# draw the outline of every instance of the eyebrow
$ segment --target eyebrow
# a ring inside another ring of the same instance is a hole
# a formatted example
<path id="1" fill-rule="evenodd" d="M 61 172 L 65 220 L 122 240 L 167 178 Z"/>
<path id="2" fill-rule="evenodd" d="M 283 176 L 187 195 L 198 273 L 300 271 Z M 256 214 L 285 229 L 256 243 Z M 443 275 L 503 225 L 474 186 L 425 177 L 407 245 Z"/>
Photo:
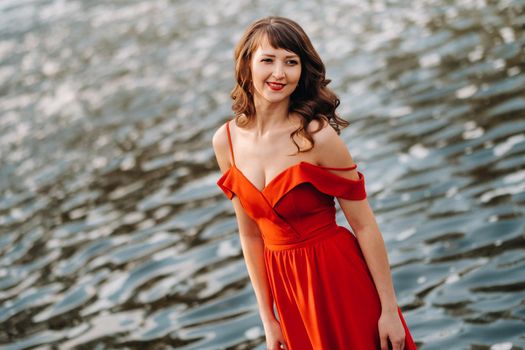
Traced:
<path id="1" fill-rule="evenodd" d="M 276 56 L 271 54 L 265 53 L 260 54 L 263 56 L 275 57 Z M 298 57 L 298 56 L 294 54 L 295 55 L 288 55 L 284 57 L 286 58 L 291 58 Z"/>

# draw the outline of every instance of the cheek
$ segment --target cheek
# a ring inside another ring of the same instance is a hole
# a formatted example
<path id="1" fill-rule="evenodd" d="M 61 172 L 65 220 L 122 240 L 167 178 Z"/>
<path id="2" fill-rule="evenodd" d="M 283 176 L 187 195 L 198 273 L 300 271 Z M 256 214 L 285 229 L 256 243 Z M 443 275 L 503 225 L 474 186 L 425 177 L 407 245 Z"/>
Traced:
<path id="1" fill-rule="evenodd" d="M 297 78 L 300 77 L 302 70 L 302 66 L 296 66 L 294 70 L 294 74 Z"/>
<path id="2" fill-rule="evenodd" d="M 294 78 L 297 82 L 300 80 L 301 74 L 301 69 L 299 69 L 295 71 Z"/>
<path id="3" fill-rule="evenodd" d="M 253 73 L 251 74 L 255 77 L 259 79 L 264 78 L 265 75 L 267 75 L 267 73 L 264 67 L 256 66 L 252 71 Z"/>

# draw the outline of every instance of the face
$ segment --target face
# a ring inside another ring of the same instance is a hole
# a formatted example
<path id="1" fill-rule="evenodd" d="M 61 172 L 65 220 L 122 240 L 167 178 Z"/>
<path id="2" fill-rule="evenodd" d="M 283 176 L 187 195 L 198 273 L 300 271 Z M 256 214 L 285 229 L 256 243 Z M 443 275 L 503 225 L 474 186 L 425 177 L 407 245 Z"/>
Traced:
<path id="1" fill-rule="evenodd" d="M 267 40 L 263 40 L 261 44 L 252 55 L 251 68 L 252 78 L 254 93 L 254 99 L 263 99 L 271 103 L 275 103 L 283 101 L 289 101 L 290 96 L 298 85 L 301 73 L 301 64 L 299 56 L 292 52 L 281 48 L 277 49 L 272 47 Z"/>

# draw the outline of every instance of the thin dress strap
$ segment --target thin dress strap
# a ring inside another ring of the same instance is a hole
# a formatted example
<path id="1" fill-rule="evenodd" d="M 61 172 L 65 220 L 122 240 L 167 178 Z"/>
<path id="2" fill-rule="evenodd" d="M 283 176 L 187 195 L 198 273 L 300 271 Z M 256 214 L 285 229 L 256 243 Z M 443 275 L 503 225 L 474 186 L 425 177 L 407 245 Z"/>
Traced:
<path id="1" fill-rule="evenodd" d="M 235 162 L 233 150 L 231 139 L 229 124 L 230 120 L 228 120 L 226 124 L 227 133 L 228 137 L 229 146 L 233 164 L 235 165 Z"/>
<path id="2" fill-rule="evenodd" d="M 317 167 L 325 168 L 323 169 L 336 170 L 351 170 L 357 168 L 357 164 L 352 165 L 354 166 L 346 167 L 334 167 L 320 166 L 320 165 Z"/>
<path id="3" fill-rule="evenodd" d="M 233 164 L 235 165 L 235 160 L 234 156 L 232 143 L 231 139 L 231 135 L 230 131 L 229 124 L 231 120 L 228 120 L 226 124 L 229 146 Z M 356 168 L 357 168 L 357 164 L 352 165 L 354 166 L 346 167 L 330 167 L 326 166 L 316 165 L 316 167 L 323 168 L 329 170 L 352 170 Z"/>

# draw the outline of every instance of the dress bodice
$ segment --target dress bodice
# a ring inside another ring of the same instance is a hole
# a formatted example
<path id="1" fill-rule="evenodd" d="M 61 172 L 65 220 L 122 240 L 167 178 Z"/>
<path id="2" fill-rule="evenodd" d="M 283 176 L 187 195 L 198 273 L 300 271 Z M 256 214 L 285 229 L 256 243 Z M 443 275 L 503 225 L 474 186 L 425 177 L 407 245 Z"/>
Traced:
<path id="1" fill-rule="evenodd" d="M 257 223 L 266 242 L 283 243 L 302 239 L 306 236 L 310 237 L 318 232 L 336 228 L 335 215 L 336 214 L 334 197 L 352 200 L 361 200 L 366 198 L 366 193 L 363 173 L 357 171 L 360 179 L 356 180 L 343 177 L 329 170 L 352 170 L 356 168 L 356 164 L 350 167 L 329 167 L 317 165 L 304 161 L 298 163 L 287 168 L 276 176 L 261 190 L 255 187 L 251 181 L 236 167 L 228 121 L 226 125 L 232 161 L 232 166 L 218 179 L 217 184 L 230 200 L 237 195 L 247 214 Z"/>

